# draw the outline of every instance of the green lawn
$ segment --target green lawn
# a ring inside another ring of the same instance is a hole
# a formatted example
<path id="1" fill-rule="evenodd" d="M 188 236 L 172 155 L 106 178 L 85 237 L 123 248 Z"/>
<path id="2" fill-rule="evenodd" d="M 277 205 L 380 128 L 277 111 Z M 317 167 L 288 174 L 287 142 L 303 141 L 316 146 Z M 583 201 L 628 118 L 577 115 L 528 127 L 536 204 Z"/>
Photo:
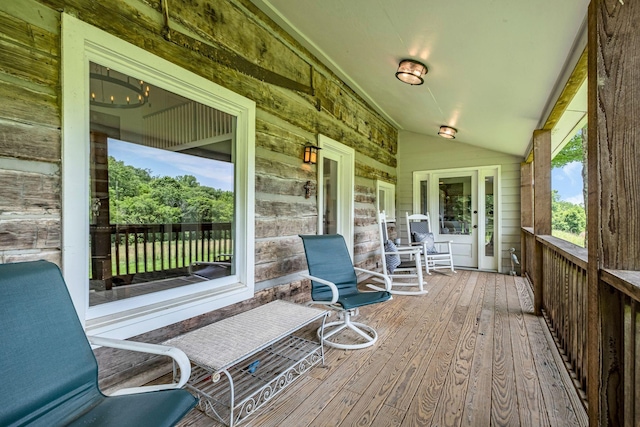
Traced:
<path id="1" fill-rule="evenodd" d="M 563 231 L 557 230 L 552 230 L 552 234 L 553 236 L 570 242 L 580 247 L 584 247 L 584 233 L 578 235 L 571 233 Z"/>

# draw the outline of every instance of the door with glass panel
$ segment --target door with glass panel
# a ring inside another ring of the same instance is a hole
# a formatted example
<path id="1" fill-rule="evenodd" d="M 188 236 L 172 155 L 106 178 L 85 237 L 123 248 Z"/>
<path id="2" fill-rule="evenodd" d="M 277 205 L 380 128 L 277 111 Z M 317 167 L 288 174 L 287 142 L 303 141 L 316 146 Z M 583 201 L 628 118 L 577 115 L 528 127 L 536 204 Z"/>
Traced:
<path id="1" fill-rule="evenodd" d="M 437 230 L 441 240 L 449 240 L 453 241 L 452 248 L 455 261 L 458 266 L 474 268 L 478 266 L 477 248 L 478 224 L 477 189 L 477 174 L 474 170 L 467 172 L 441 173 L 434 175 L 432 180 L 437 199 L 433 200 L 435 209 L 431 209 L 432 229 Z"/>
<path id="2" fill-rule="evenodd" d="M 354 222 L 353 218 L 354 202 L 354 150 L 330 138 L 320 135 L 318 141 L 321 148 L 318 165 L 318 234 L 341 234 L 344 238 L 350 253 L 353 258 L 353 244 Z"/>
<path id="3" fill-rule="evenodd" d="M 454 259 L 454 264 L 458 267 L 478 268 L 478 260 L 477 238 L 478 234 L 478 211 L 477 170 L 451 172 L 441 171 L 414 172 L 414 213 L 428 213 L 431 220 L 431 230 L 435 236 L 436 240 L 445 240 L 452 241 L 452 248 Z"/>
<path id="4" fill-rule="evenodd" d="M 437 240 L 451 240 L 455 266 L 491 270 L 498 270 L 500 266 L 499 254 L 500 236 L 498 224 L 498 187 L 499 166 L 475 169 L 426 171 L 415 171 L 413 181 L 414 185 L 413 208 L 415 213 L 430 213 L 432 231 Z"/>

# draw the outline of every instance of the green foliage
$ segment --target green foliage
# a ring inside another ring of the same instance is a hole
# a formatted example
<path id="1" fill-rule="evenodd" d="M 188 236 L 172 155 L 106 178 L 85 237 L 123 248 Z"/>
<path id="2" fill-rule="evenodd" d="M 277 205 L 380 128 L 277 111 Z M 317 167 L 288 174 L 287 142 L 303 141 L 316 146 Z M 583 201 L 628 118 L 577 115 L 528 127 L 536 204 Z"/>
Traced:
<path id="1" fill-rule="evenodd" d="M 565 201 L 560 200 L 557 190 L 553 190 L 552 197 L 552 229 L 569 232 L 575 234 L 579 234 L 585 231 L 586 225 L 586 214 L 583 206 L 578 205 Z"/>
<path id="2" fill-rule="evenodd" d="M 216 222 L 229 222 L 233 221 L 234 193 L 200 185 L 195 177 L 190 175 L 180 176 L 176 178 L 166 176 L 160 177 L 152 177 L 149 170 L 134 167 L 109 157 L 110 222 L 117 224 L 156 224 L 179 223 Z"/>
<path id="3" fill-rule="evenodd" d="M 553 158 L 551 163 L 553 168 L 562 167 L 572 162 L 576 161 L 583 162 L 583 134 L 582 129 L 579 130 L 558 154 Z"/>

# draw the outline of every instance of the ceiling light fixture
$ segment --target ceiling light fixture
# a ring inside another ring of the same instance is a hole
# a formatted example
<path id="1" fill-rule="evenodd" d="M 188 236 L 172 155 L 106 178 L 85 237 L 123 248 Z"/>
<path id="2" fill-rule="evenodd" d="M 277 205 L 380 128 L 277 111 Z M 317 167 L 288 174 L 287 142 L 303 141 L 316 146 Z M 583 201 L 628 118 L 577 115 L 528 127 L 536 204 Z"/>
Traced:
<path id="1" fill-rule="evenodd" d="M 450 126 L 442 125 L 439 130 L 438 135 L 444 138 L 449 139 L 455 139 L 455 136 L 458 130 Z"/>
<path id="2" fill-rule="evenodd" d="M 420 85 L 424 83 L 423 76 L 427 74 L 428 70 L 425 65 L 415 60 L 405 59 L 400 62 L 396 73 L 396 77 L 403 82 L 412 85 Z"/>

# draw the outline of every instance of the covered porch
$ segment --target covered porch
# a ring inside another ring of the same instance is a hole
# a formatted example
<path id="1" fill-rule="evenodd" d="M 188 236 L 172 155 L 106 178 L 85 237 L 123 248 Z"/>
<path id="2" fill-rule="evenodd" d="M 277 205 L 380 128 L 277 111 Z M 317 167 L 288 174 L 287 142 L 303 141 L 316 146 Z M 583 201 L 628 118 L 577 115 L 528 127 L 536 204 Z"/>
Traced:
<path id="1" fill-rule="evenodd" d="M 396 296 L 390 302 L 363 308 L 358 318 L 376 328 L 380 337 L 379 344 L 367 350 L 347 351 L 328 348 L 326 352 L 326 367 L 317 366 L 259 411 L 248 424 L 255 426 L 292 425 L 300 426 L 399 425 L 480 426 L 484 425 L 583 426 L 588 425 L 584 402 L 578 394 L 542 318 L 533 315 L 533 301 L 529 286 L 523 278 L 499 274 L 462 270 L 455 274 L 434 274 L 427 283 L 429 294 L 423 297 Z M 220 425 L 195 409 L 182 421 L 181 426 L 205 426 Z"/>

